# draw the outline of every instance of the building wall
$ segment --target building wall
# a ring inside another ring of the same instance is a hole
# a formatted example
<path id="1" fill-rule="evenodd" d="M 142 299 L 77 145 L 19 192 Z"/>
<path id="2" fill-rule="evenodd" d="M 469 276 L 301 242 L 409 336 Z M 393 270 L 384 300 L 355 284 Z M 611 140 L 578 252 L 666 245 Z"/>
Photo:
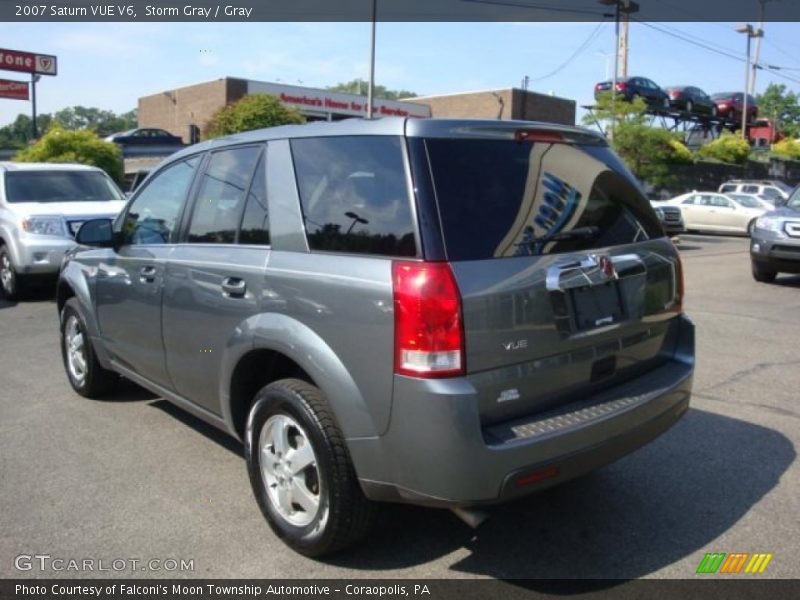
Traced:
<path id="1" fill-rule="evenodd" d="M 514 119 L 537 120 L 569 125 L 575 125 L 576 103 L 572 100 L 530 92 L 518 89 L 501 89 L 487 91 L 420 97 L 407 100 L 431 106 L 432 117 L 455 118 L 479 118 L 496 119 L 500 113 L 500 105 L 497 96 L 503 100 L 502 119 Z"/>
<path id="2" fill-rule="evenodd" d="M 181 136 L 186 144 L 191 141 L 191 126 L 195 125 L 202 131 L 208 121 L 216 111 L 246 94 L 247 84 L 246 80 L 225 78 L 168 91 L 140 98 L 138 102 L 138 123 L 140 127 L 162 128 L 175 135 Z"/>

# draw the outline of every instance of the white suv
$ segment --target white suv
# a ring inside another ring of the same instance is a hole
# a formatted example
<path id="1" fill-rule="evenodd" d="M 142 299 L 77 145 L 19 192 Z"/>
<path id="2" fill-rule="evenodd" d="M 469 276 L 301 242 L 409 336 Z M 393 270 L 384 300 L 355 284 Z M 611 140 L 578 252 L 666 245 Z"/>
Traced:
<path id="1" fill-rule="evenodd" d="M 19 294 L 27 277 L 37 275 L 57 275 L 64 252 L 75 245 L 74 236 L 81 224 L 87 220 L 100 217 L 115 217 L 124 205 L 124 196 L 110 177 L 102 169 L 76 164 L 22 163 L 0 162 L 0 289 L 7 299 L 15 299 Z"/>
<path id="2" fill-rule="evenodd" d="M 774 180 L 731 180 L 720 185 L 718 192 L 727 194 L 730 193 L 736 193 L 756 195 L 774 206 L 778 200 L 783 201 L 787 200 L 793 188 L 780 181 Z"/>

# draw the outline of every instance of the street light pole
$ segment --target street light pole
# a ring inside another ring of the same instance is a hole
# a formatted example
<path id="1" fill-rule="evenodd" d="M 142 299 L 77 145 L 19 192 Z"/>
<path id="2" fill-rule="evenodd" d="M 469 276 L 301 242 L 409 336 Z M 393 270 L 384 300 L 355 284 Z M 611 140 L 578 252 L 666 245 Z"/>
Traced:
<path id="1" fill-rule="evenodd" d="M 372 120 L 373 114 L 374 75 L 375 69 L 375 57 L 376 35 L 376 10 L 377 0 L 372 0 L 372 14 L 371 37 L 370 68 L 370 72 L 368 86 L 368 96 L 367 100 L 368 104 L 367 111 L 367 118 Z"/>

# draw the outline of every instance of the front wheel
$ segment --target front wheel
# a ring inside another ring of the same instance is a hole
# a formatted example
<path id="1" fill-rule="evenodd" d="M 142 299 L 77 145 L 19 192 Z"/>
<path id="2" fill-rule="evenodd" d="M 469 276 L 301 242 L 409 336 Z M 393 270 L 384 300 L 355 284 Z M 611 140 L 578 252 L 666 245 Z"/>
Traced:
<path id="1" fill-rule="evenodd" d="M 62 359 L 69 382 L 74 391 L 87 398 L 97 398 L 105 395 L 113 390 L 120 378 L 117 374 L 102 367 L 97 358 L 92 345 L 85 322 L 79 312 L 77 300 L 71 297 L 66 303 L 62 312 L 61 325 L 61 341 Z"/>
<path id="2" fill-rule="evenodd" d="M 273 531 L 288 545 L 299 553 L 312 557 L 333 553 L 354 544 L 368 532 L 374 516 L 374 506 L 364 495 L 360 487 L 343 438 L 321 391 L 307 382 L 295 379 L 284 379 L 265 386 L 256 396 L 248 418 L 245 440 L 245 452 L 250 480 L 257 502 Z"/>
<path id="3" fill-rule="evenodd" d="M 752 271 L 753 278 L 758 282 L 771 283 L 775 281 L 778 272 L 765 267 L 754 261 L 751 261 Z"/>
<path id="4" fill-rule="evenodd" d="M 22 282 L 12 261 L 10 253 L 5 245 L 0 246 L 0 288 L 4 297 L 11 301 L 15 301 L 19 299 Z"/>

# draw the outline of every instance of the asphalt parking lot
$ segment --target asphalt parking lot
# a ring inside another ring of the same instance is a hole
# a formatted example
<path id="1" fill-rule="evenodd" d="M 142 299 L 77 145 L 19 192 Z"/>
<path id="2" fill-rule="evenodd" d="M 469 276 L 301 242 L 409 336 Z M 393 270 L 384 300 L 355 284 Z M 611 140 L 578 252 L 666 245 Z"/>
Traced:
<path id="1" fill-rule="evenodd" d="M 293 554 L 270 531 L 253 500 L 239 444 L 164 401 L 132 386 L 112 401 L 90 401 L 73 394 L 62 371 L 54 301 L 46 292 L 15 305 L 0 300 L 0 577 L 89 576 L 93 573 L 16 571 L 13 558 L 21 554 L 46 554 L 60 558 L 193 560 L 194 572 L 125 572 L 120 576 L 376 578 L 463 577 L 521 578 L 584 577 L 613 578 L 691 578 L 705 552 L 769 552 L 775 555 L 762 577 L 800 578 L 800 477 L 794 465 L 800 436 L 798 398 L 800 386 L 800 276 L 781 276 L 775 285 L 756 284 L 750 275 L 746 238 L 687 236 L 681 242 L 685 273 L 687 311 L 697 324 L 697 366 L 692 409 L 672 430 L 642 450 L 596 473 L 516 503 L 492 509 L 490 520 L 473 532 L 448 512 L 410 507 L 387 507 L 381 525 L 363 546 L 322 563 Z"/>

